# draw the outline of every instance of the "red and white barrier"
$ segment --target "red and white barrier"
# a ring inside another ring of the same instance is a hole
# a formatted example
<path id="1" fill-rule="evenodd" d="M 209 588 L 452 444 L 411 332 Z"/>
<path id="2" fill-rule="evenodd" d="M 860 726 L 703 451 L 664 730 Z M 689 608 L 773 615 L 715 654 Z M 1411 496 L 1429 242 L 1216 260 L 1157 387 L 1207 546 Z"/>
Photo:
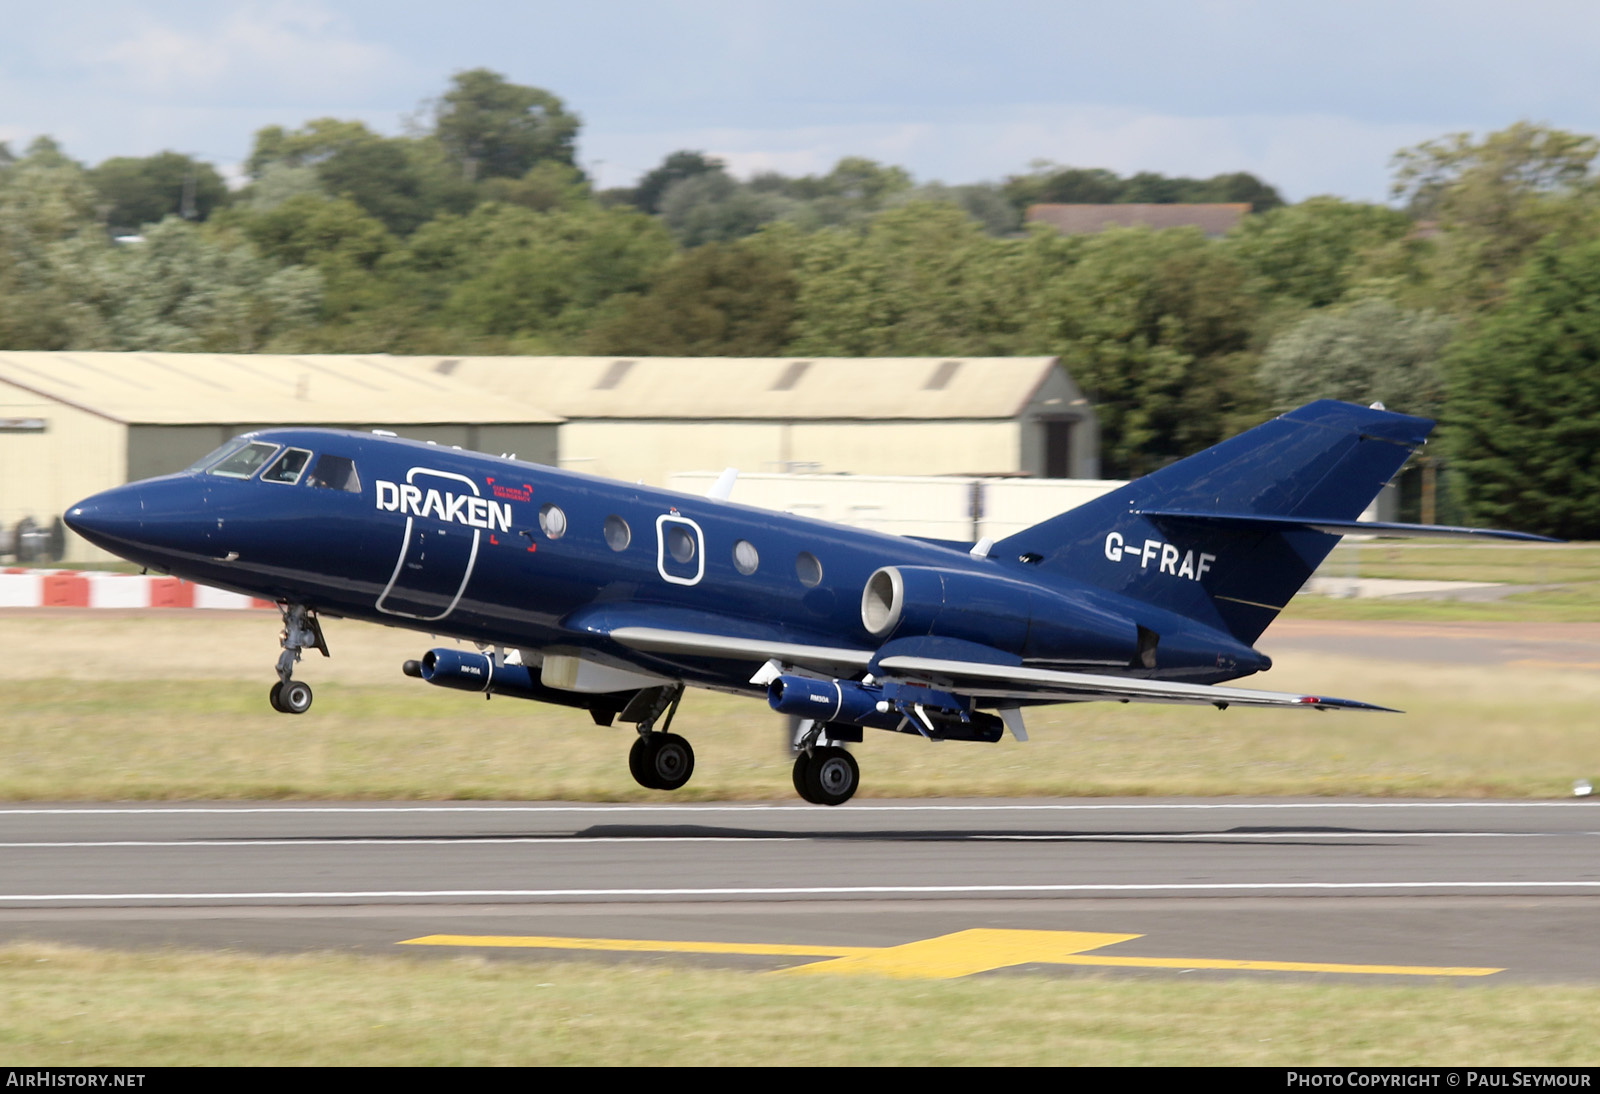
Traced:
<path id="1" fill-rule="evenodd" d="M 0 608 L 71 607 L 105 609 L 190 608 L 226 610 L 276 608 L 273 602 L 192 583 L 173 577 L 95 572 L 9 568 L 0 571 Z"/>

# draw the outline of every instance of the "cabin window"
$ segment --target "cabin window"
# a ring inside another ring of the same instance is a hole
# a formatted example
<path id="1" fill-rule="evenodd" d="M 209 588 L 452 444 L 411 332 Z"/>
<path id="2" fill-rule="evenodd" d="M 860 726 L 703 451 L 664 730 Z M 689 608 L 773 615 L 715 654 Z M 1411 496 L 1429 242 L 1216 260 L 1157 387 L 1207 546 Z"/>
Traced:
<path id="1" fill-rule="evenodd" d="M 814 587 L 820 584 L 823 574 L 821 562 L 810 552 L 801 552 L 796 558 L 796 572 L 802 584 L 808 587 Z"/>
<path id="2" fill-rule="evenodd" d="M 288 448 L 261 474 L 261 481 L 293 485 L 298 482 L 309 460 L 311 453 L 307 450 L 295 448 Z"/>
<path id="3" fill-rule="evenodd" d="M 251 442 L 227 456 L 209 469 L 208 474 L 239 479 L 248 479 L 279 450 L 279 445 L 267 442 Z"/>
<path id="4" fill-rule="evenodd" d="M 666 527 L 666 542 L 668 553 L 679 563 L 688 563 L 694 558 L 696 551 L 695 537 L 682 525 L 673 524 Z"/>
<path id="5" fill-rule="evenodd" d="M 318 458 L 306 481 L 312 487 L 355 493 L 361 493 L 360 480 L 352 459 L 338 455 L 324 454 Z"/>
<path id="6" fill-rule="evenodd" d="M 546 503 L 539 511 L 539 522 L 541 528 L 549 539 L 554 540 L 560 539 L 565 533 L 567 529 L 567 520 L 564 510 L 552 503 Z"/>
<path id="7" fill-rule="evenodd" d="M 742 574 L 747 575 L 755 573 L 759 565 L 759 555 L 757 549 L 751 542 L 741 539 L 735 543 L 733 550 L 733 558 L 736 569 Z"/>
<path id="8" fill-rule="evenodd" d="M 631 542 L 631 528 L 624 519 L 616 515 L 611 515 L 606 518 L 603 530 L 605 541 L 612 550 L 619 552 L 625 550 Z"/>

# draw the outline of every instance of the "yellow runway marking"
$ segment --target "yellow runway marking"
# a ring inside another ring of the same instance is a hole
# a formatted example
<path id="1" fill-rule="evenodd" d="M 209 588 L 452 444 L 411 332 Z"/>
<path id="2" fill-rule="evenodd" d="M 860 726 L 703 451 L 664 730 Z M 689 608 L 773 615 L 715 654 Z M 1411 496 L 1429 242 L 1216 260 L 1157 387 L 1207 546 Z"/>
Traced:
<path id="1" fill-rule="evenodd" d="M 1028 963 L 1065 963 L 1082 952 L 1140 937 L 1140 935 L 1061 931 L 974 929 L 905 944 L 873 950 L 859 955 L 793 967 L 782 972 L 793 974 L 872 974 L 903 978 L 954 978 Z"/>
<path id="2" fill-rule="evenodd" d="M 399 944 L 466 947 L 505 947 L 620 952 L 652 952 L 826 958 L 774 971 L 783 975 L 866 974 L 905 978 L 949 979 L 1026 964 L 1048 964 L 1109 967 L 1329 973 L 1416 976 L 1487 976 L 1504 970 L 1499 968 L 1340 964 L 1336 963 L 1139 957 L 1099 955 L 1090 951 L 1143 937 L 1137 934 L 1032 930 L 972 929 L 895 946 L 873 947 L 527 936 L 432 935 L 406 940 Z"/>

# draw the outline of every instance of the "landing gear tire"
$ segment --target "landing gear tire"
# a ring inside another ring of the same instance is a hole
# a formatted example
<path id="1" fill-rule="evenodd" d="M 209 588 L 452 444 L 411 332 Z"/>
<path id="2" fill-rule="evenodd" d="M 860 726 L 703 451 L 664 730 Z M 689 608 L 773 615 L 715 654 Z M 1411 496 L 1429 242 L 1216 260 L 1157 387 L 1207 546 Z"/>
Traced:
<path id="1" fill-rule="evenodd" d="M 675 790 L 685 785 L 693 773 L 695 756 L 687 739 L 675 734 L 653 732 L 637 739 L 630 750 L 629 761 L 630 772 L 640 785 L 650 789 Z"/>
<path id="2" fill-rule="evenodd" d="M 648 789 L 661 789 L 653 780 L 653 766 L 650 760 L 650 748 L 648 738 L 640 735 L 634 741 L 629 753 L 629 772 L 638 784 Z"/>
<path id="3" fill-rule="evenodd" d="M 798 795 L 803 799 L 814 804 L 818 804 L 810 796 L 810 792 L 807 785 L 807 778 L 812 758 L 810 754 L 802 750 L 796 755 L 792 770 L 792 778 L 794 787 Z"/>
<path id="4" fill-rule="evenodd" d="M 813 749 L 805 768 L 804 779 L 806 790 L 802 796 L 808 801 L 818 805 L 834 806 L 842 804 L 853 796 L 859 785 L 859 767 L 852 755 L 844 749 L 832 746 L 823 746 Z M 798 781 L 800 766 L 797 761 L 796 776 Z"/>
<path id="5" fill-rule="evenodd" d="M 280 712 L 299 715 L 304 713 L 312 706 L 313 694 L 311 687 L 303 681 L 291 680 L 273 685 L 269 694 L 269 700 L 274 708 Z"/>

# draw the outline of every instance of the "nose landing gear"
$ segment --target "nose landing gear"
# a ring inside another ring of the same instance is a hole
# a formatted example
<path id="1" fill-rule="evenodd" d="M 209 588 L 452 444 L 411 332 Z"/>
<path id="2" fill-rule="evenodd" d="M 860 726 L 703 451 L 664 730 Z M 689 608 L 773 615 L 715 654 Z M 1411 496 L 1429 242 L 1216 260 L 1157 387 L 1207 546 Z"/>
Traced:
<path id="1" fill-rule="evenodd" d="M 281 608 L 284 627 L 280 635 L 280 644 L 283 649 L 277 663 L 278 682 L 273 685 L 269 693 L 269 701 L 274 710 L 290 714 L 301 714 L 310 708 L 314 695 L 309 684 L 292 679 L 293 670 L 305 647 L 317 648 L 325 657 L 329 656 L 317 616 L 313 610 L 301 604 L 284 604 Z"/>

